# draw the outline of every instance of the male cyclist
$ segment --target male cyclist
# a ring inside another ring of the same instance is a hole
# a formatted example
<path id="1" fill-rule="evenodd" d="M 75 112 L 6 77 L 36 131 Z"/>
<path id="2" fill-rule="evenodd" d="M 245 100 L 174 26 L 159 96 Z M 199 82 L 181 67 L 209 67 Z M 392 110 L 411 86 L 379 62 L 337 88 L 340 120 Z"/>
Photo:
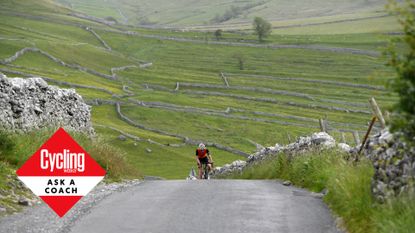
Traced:
<path id="1" fill-rule="evenodd" d="M 210 172 L 212 169 L 212 162 L 213 162 L 209 151 L 203 143 L 200 143 L 197 149 L 196 150 L 196 159 L 199 171 L 199 180 L 200 178 L 201 180 L 203 171 L 202 170 L 202 164 L 207 164 Z"/>

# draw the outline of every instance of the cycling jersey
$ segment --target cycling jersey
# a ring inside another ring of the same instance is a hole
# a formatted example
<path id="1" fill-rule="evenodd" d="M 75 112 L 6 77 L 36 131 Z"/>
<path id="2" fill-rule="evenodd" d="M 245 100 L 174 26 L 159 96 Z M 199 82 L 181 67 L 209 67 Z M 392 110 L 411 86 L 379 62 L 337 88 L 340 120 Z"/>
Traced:
<path id="1" fill-rule="evenodd" d="M 202 149 L 204 150 L 200 149 L 197 149 L 196 152 L 196 157 L 197 155 L 199 159 L 201 159 L 207 157 L 207 155 L 211 155 L 210 154 L 208 149 Z"/>

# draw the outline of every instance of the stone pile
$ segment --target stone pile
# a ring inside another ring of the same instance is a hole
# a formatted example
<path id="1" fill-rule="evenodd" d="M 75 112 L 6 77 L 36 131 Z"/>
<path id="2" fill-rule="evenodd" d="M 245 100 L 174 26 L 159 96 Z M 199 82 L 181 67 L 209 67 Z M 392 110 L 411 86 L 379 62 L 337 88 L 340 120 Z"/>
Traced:
<path id="1" fill-rule="evenodd" d="M 386 128 L 371 138 L 368 142 L 364 151 L 366 156 L 373 162 L 375 173 L 371 185 L 372 191 L 377 201 L 384 202 L 385 200 L 409 191 L 414 191 L 415 171 L 415 148 L 408 148 L 407 144 L 399 138 L 399 134 L 392 134 Z"/>
<path id="2" fill-rule="evenodd" d="M 91 122 L 90 106 L 86 105 L 81 96 L 76 93 L 74 89 L 61 89 L 55 86 L 50 86 L 42 78 L 30 78 L 26 79 L 20 78 L 8 78 L 4 75 L 0 73 L 0 127 L 7 130 L 25 132 L 32 131 L 37 129 L 62 126 L 70 130 L 82 132 L 90 134 L 94 133 Z"/>

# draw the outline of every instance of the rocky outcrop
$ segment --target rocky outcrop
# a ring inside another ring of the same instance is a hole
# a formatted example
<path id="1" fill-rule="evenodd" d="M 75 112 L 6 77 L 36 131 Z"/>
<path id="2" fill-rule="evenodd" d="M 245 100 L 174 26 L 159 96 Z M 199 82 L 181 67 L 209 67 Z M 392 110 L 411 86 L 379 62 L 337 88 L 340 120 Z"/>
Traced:
<path id="1" fill-rule="evenodd" d="M 62 126 L 70 130 L 84 132 L 92 135 L 94 131 L 92 127 L 91 120 L 90 106 L 86 105 L 80 95 L 76 93 L 74 89 L 61 89 L 55 86 L 49 86 L 42 78 L 30 78 L 26 79 L 20 78 L 8 78 L 0 73 L 0 126 L 7 130 L 16 131 L 21 131 L 25 132 L 48 127 Z"/>
<path id="2" fill-rule="evenodd" d="M 345 147 L 344 143 L 336 144 L 335 139 L 328 134 L 324 132 L 318 132 L 320 133 L 315 133 L 310 136 L 300 137 L 296 142 L 283 146 L 276 144 L 275 146 L 269 147 L 264 148 L 251 155 L 247 158 L 246 162 L 239 160 L 235 161 L 230 164 L 226 164 L 222 167 L 216 167 L 212 173 L 212 177 L 217 176 L 221 176 L 229 174 L 236 172 L 241 172 L 245 167 L 253 164 L 276 155 L 282 152 L 285 153 L 296 154 L 308 151 L 312 149 L 319 148 L 333 148 L 337 147 L 341 151 L 349 152 L 351 147 Z"/>
<path id="3" fill-rule="evenodd" d="M 409 191 L 414 191 L 415 173 L 415 148 L 409 148 L 406 142 L 405 142 L 399 138 L 399 134 L 392 134 L 386 129 L 371 138 L 366 145 L 365 154 L 373 163 L 375 172 L 372 181 L 372 193 L 379 202 L 383 202 L 391 197 L 398 196 Z"/>

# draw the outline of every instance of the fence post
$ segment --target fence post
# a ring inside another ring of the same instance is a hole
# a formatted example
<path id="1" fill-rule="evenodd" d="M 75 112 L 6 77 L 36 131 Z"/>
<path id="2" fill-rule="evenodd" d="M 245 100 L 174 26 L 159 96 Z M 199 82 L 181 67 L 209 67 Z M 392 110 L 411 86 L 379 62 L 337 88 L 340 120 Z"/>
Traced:
<path id="1" fill-rule="evenodd" d="M 288 144 L 291 144 L 291 138 L 289 133 L 287 131 Z"/>
<path id="2" fill-rule="evenodd" d="M 343 143 L 347 143 L 346 140 L 344 132 L 341 132 L 341 142 Z"/>
<path id="3" fill-rule="evenodd" d="M 353 137 L 356 145 L 359 145 L 360 144 L 360 140 L 359 133 L 356 131 L 353 132 Z"/>
<path id="4" fill-rule="evenodd" d="M 362 143 L 361 147 L 359 151 L 359 155 L 361 153 L 365 145 L 369 135 L 375 122 L 377 118 L 375 115 L 372 119 L 367 132 Z"/>
<path id="5" fill-rule="evenodd" d="M 321 132 L 327 132 L 326 125 L 325 121 L 323 119 L 319 119 L 320 128 Z"/>
<path id="6" fill-rule="evenodd" d="M 221 76 L 227 88 L 228 86 L 229 88 L 229 84 L 227 79 L 223 72 L 221 72 Z"/>
<path id="7" fill-rule="evenodd" d="M 385 111 L 385 116 L 384 117 L 386 122 L 390 122 L 390 112 L 389 111 Z"/>
<path id="8" fill-rule="evenodd" d="M 381 125 L 381 126 L 383 130 L 386 126 L 385 120 L 381 111 L 374 97 L 372 97 L 369 102 L 370 102 L 370 104 L 372 108 L 372 110 L 375 115 L 379 121 Z"/>

